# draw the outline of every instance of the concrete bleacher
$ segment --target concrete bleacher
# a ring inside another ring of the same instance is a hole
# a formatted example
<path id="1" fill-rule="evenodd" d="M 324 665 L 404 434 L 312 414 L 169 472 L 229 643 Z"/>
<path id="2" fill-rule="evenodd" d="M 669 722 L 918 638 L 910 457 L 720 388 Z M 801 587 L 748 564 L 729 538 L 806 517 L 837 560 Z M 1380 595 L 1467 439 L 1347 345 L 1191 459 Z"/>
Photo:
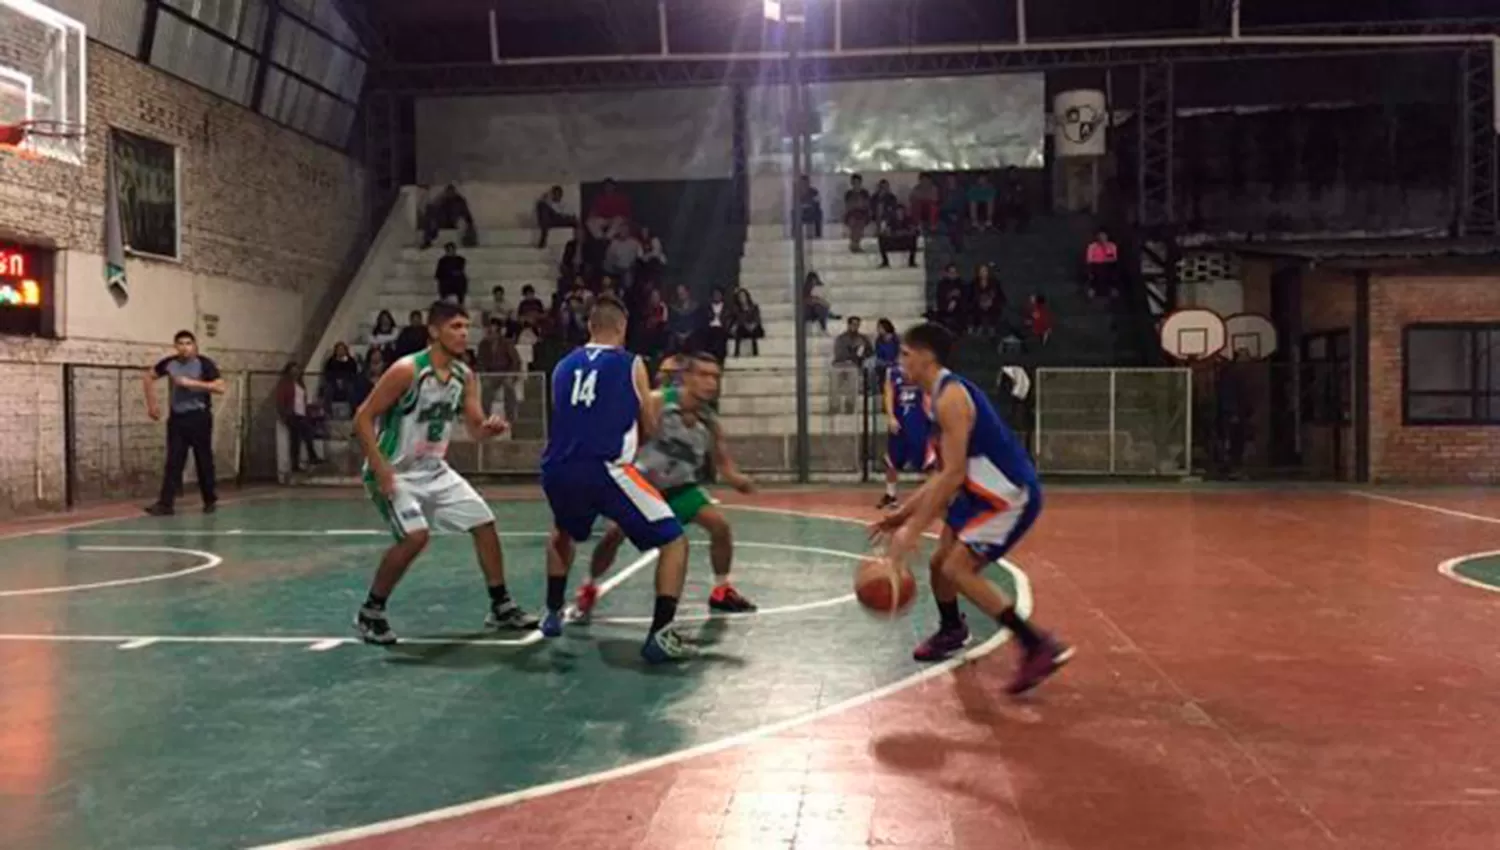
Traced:
<path id="1" fill-rule="evenodd" d="M 739 280 L 760 306 L 766 335 L 760 342 L 760 357 L 750 357 L 747 342 L 739 358 L 729 357 L 720 408 L 727 431 L 736 435 L 795 435 L 795 301 L 801 290 L 801 282 L 794 280 L 794 242 L 783 225 L 755 225 L 748 228 Z M 865 241 L 863 254 L 850 253 L 847 240 L 840 237 L 806 241 L 807 270 L 819 273 L 834 313 L 843 318 L 831 321 L 826 335 L 814 324 L 808 324 L 809 383 L 811 403 L 810 431 L 814 434 L 858 434 L 859 416 L 834 410 L 832 367 L 834 338 L 843 331 L 847 317 L 858 315 L 863 321 L 861 331 L 873 338 L 877 319 L 890 318 L 900 329 L 917 321 L 925 308 L 925 282 L 920 260 L 917 268 L 907 268 L 904 257 L 893 257 L 892 269 L 879 268 L 879 256 L 873 237 Z M 831 237 L 839 228 L 830 224 L 826 233 Z"/>

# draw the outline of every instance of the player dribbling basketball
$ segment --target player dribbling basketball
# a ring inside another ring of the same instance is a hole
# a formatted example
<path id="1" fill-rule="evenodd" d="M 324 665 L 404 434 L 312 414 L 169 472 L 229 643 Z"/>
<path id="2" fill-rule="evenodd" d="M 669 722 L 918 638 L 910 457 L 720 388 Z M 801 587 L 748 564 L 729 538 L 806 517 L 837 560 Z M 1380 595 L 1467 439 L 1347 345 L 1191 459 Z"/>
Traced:
<path id="1" fill-rule="evenodd" d="M 1011 632 L 1021 645 L 1021 663 L 1008 691 L 1017 695 L 1038 686 L 1071 659 L 1074 650 L 1024 620 L 999 588 L 981 575 L 982 569 L 1010 552 L 1030 528 L 1040 512 L 1042 500 L 1037 474 L 1023 446 L 999 417 L 985 393 L 945 367 L 955 341 L 950 331 L 929 322 L 906 331 L 899 355 L 903 372 L 928 394 L 931 423 L 938 440 L 939 470 L 901 507 L 871 525 L 872 536 L 890 536 L 888 558 L 901 565 L 911 556 L 929 525 L 941 515 L 944 519 L 940 542 L 930 561 L 931 584 L 941 619 L 937 632 L 915 648 L 914 657 L 920 661 L 938 661 L 960 652 L 971 636 L 956 601 L 960 594 Z"/>
<path id="2" fill-rule="evenodd" d="M 490 609 L 485 628 L 527 630 L 537 627 L 538 618 L 521 610 L 509 597 L 495 518 L 484 499 L 445 460 L 453 422 L 462 416 L 472 438 L 485 439 L 504 433 L 509 425 L 498 416 L 485 417 L 476 378 L 461 360 L 467 348 L 469 321 L 466 312 L 455 304 L 433 303 L 428 315 L 429 348 L 398 360 L 385 372 L 355 415 L 354 430 L 366 457 L 364 477 L 366 487 L 397 542 L 384 554 L 365 601 L 355 618 L 355 628 L 364 642 L 388 646 L 397 640 L 386 617 L 386 602 L 415 558 L 427 547 L 430 527 L 470 533 L 489 589 Z"/>

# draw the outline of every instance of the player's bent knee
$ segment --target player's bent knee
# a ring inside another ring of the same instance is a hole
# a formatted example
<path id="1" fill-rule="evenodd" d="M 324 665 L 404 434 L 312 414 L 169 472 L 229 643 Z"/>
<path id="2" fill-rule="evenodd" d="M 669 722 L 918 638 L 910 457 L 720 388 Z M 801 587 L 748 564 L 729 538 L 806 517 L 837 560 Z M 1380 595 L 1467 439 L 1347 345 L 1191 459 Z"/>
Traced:
<path id="1" fill-rule="evenodd" d="M 430 533 L 427 529 L 422 529 L 405 534 L 400 541 L 400 546 L 414 552 L 419 552 L 426 548 L 430 538 Z"/>

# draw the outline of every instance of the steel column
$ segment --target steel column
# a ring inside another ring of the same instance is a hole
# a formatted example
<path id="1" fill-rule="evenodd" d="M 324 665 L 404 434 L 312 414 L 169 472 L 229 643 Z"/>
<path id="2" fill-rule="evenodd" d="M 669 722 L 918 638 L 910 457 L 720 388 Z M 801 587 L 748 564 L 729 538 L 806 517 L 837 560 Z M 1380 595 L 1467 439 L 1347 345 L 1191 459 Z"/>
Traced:
<path id="1" fill-rule="evenodd" d="M 1169 225 L 1175 221 L 1175 121 L 1174 68 L 1171 62 L 1153 62 L 1140 67 L 1136 122 L 1137 188 L 1137 225 L 1147 230 Z"/>
<path id="2" fill-rule="evenodd" d="M 1500 162 L 1497 157 L 1496 92 L 1495 49 L 1488 47 L 1476 47 L 1464 51 L 1459 58 L 1460 93 L 1457 229 L 1460 235 L 1495 236 L 1500 223 Z"/>

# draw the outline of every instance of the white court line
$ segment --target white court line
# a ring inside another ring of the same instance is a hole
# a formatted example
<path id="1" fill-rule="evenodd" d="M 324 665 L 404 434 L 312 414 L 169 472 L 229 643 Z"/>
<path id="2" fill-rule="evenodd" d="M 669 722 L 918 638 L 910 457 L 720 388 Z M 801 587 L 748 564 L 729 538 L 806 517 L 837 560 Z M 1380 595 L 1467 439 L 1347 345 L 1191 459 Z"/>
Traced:
<path id="1" fill-rule="evenodd" d="M 318 646 L 328 649 L 345 645 L 361 645 L 362 641 L 356 637 L 304 636 L 287 635 L 279 636 L 255 635 L 89 635 L 71 634 L 0 634 L 0 642 L 95 643 L 121 644 L 122 649 L 127 648 L 124 644 L 138 644 L 142 646 L 158 644 L 283 645 L 301 646 L 309 649 Z M 532 642 L 528 637 L 517 638 L 402 638 L 397 646 L 412 645 L 441 646 L 517 646 Z"/>
<path id="2" fill-rule="evenodd" d="M 240 537 L 275 537 L 298 538 L 321 537 L 363 537 L 390 538 L 390 531 L 380 529 L 189 529 L 176 528 L 151 530 L 143 529 L 107 530 L 92 530 L 66 533 L 70 536 L 92 536 L 111 537 L 115 536 L 176 537 L 188 536 L 201 537 L 229 536 Z M 502 538 L 547 538 L 550 532 L 502 532 L 498 534 Z M 469 536 L 467 532 L 436 531 L 431 536 Z"/>
<path id="3" fill-rule="evenodd" d="M 149 646 L 157 642 L 155 638 L 138 638 L 118 645 L 118 649 L 124 651 L 139 649 Z"/>
<path id="4" fill-rule="evenodd" d="M 319 652 L 328 651 L 344 644 L 344 639 L 328 639 L 315 642 L 307 647 L 308 651 Z"/>
<path id="5" fill-rule="evenodd" d="M 142 521 L 151 518 L 141 512 L 132 515 L 110 516 L 67 522 L 40 528 L 0 533 L 0 541 L 65 533 L 74 529 L 91 527 L 111 522 L 121 522 Z M 221 507 L 234 504 L 243 504 L 273 498 L 273 494 L 254 494 L 250 495 L 221 498 L 217 504 Z"/>
<path id="6" fill-rule="evenodd" d="M 752 612 L 734 613 L 717 612 L 685 615 L 675 617 L 676 622 L 702 622 L 714 619 L 746 619 L 770 615 L 781 615 L 831 607 L 852 601 L 857 597 L 853 592 L 835 597 L 813 602 L 758 609 Z M 863 555 L 837 550 L 814 547 L 742 541 L 735 541 L 735 548 L 758 548 L 823 554 L 857 561 L 862 559 Z M 617 616 L 613 617 L 594 617 L 591 622 L 602 624 L 650 624 L 654 618 L 639 616 Z"/>
<path id="7" fill-rule="evenodd" d="M 940 676 L 991 653 L 1010 639 L 1008 630 L 1000 630 L 986 640 L 954 658 L 925 668 L 916 673 L 880 688 L 820 709 L 713 741 L 596 773 L 373 824 L 256 847 L 251 850 L 311 850 L 389 833 L 490 810 L 634 775 L 771 736 L 810 722 L 870 703 Z M 1034 609 L 1029 579 L 1020 569 L 1004 559 L 999 564 L 1012 575 L 1016 590 L 1015 608 L 1023 618 L 1029 617 Z M 761 512 L 863 524 L 859 519 L 768 508 L 752 508 Z"/>
<path id="8" fill-rule="evenodd" d="M 148 546 L 82 546 L 79 551 L 98 552 L 126 552 L 130 553 L 149 552 L 191 555 L 203 559 L 201 564 L 170 572 L 137 577 L 82 584 L 0 591 L 0 598 L 56 594 L 141 584 L 181 577 L 216 568 L 222 564 L 223 558 L 213 553 L 194 549 Z"/>
<path id="9" fill-rule="evenodd" d="M 1346 490 L 1346 494 L 1366 499 L 1423 510 L 1456 518 L 1465 519 L 1493 524 L 1500 524 L 1500 517 L 1487 516 L 1399 498 L 1360 490 Z"/>
<path id="10" fill-rule="evenodd" d="M 1500 587 L 1473 579 L 1463 575 L 1457 571 L 1458 566 L 1468 561 L 1489 557 L 1500 557 L 1500 550 L 1495 551 L 1477 552 L 1448 559 L 1439 564 L 1437 569 L 1440 574 L 1458 583 L 1493 593 L 1500 593 Z"/>

